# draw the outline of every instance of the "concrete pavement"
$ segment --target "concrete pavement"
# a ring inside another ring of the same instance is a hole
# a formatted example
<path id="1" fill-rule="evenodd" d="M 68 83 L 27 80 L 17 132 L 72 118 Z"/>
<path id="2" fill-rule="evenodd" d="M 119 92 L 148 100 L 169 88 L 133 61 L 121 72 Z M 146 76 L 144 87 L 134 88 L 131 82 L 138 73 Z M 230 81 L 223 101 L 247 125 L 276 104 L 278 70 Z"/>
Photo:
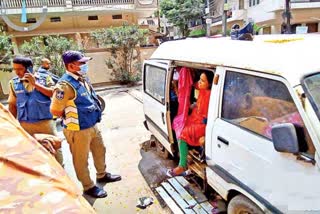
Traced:
<path id="1" fill-rule="evenodd" d="M 123 177 L 121 181 L 114 183 L 107 184 L 103 187 L 108 193 L 108 197 L 104 199 L 94 199 L 90 197 L 86 197 L 98 213 L 171 213 L 167 208 L 162 208 L 159 203 L 148 183 L 150 181 L 155 183 L 151 185 L 157 186 L 155 181 L 157 177 L 159 182 L 165 178 L 164 174 L 152 174 L 148 167 L 152 167 L 154 171 L 158 169 L 161 164 L 161 160 L 156 160 L 157 156 L 151 153 L 148 160 L 148 154 L 140 150 L 140 144 L 149 140 L 150 134 L 143 125 L 144 117 L 142 104 L 139 100 L 142 94 L 137 90 L 131 88 L 128 94 L 126 89 L 118 91 L 100 93 L 105 99 L 106 105 L 106 109 L 103 115 L 102 121 L 99 125 L 102 132 L 107 150 L 106 160 L 107 164 L 107 171 L 113 173 L 119 174 Z M 68 144 L 64 142 L 62 147 L 65 160 L 65 168 L 70 177 L 78 184 L 79 188 L 82 188 L 76 177 L 72 163 L 72 158 L 68 148 Z M 144 210 L 136 208 L 137 199 L 144 196 L 150 196 L 155 199 L 155 203 Z M 92 179 L 95 179 L 95 170 L 93 163 L 92 157 L 90 154 L 89 166 Z M 160 172 L 164 171 L 164 164 Z M 143 163 L 147 163 L 145 168 Z M 136 95 L 134 98 L 131 94 Z M 172 163 L 169 160 L 168 164 Z"/>

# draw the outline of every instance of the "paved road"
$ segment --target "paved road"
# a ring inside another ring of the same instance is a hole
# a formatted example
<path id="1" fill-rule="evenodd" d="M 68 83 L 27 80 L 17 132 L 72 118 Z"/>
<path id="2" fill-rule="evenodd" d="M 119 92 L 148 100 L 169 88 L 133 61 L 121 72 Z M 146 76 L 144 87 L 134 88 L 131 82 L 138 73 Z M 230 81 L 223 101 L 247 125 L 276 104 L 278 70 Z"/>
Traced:
<path id="1" fill-rule="evenodd" d="M 108 193 L 108 197 L 104 199 L 99 199 L 87 198 L 97 212 L 98 213 L 170 213 L 167 208 L 162 208 L 157 200 L 151 206 L 144 210 L 136 208 L 137 198 L 145 196 L 150 196 L 156 199 L 152 189 L 154 187 L 165 178 L 163 173 L 165 168 L 171 164 L 172 166 L 172 161 L 164 160 L 159 159 L 152 151 L 146 153 L 140 149 L 140 144 L 149 140 L 150 134 L 144 127 L 142 122 L 144 121 L 142 103 L 139 101 L 141 97 L 138 90 L 128 92 L 121 90 L 101 94 L 106 102 L 106 109 L 100 126 L 107 149 L 107 171 L 122 174 L 122 181 L 105 185 L 104 188 Z M 73 180 L 81 187 L 80 183 L 77 180 L 72 164 L 72 160 L 67 143 L 63 143 L 63 152 L 65 159 L 65 169 Z M 91 155 L 89 165 L 92 177 L 95 179 L 95 171 Z"/>

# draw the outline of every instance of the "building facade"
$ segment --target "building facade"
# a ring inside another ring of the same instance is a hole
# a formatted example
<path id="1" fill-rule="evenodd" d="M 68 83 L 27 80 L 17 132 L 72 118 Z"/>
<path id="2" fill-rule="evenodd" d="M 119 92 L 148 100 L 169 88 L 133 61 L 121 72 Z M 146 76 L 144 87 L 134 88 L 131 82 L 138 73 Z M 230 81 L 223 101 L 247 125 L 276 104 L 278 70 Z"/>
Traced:
<path id="1" fill-rule="evenodd" d="M 137 24 L 144 23 L 140 20 L 146 20 L 145 25 L 155 26 L 157 24 L 153 20 L 154 13 L 157 8 L 158 0 L 26 0 L 27 23 L 21 23 L 21 17 L 23 5 L 21 0 L 3 0 L 0 2 L 1 8 L 1 12 L 0 25 L 3 31 L 12 36 L 14 41 L 18 46 L 31 37 L 41 35 L 63 35 L 78 40 L 85 39 L 89 33 L 97 29 L 106 27 L 123 25 L 121 23 Z M 32 26 L 38 26 L 31 30 Z"/>
<path id="2" fill-rule="evenodd" d="M 285 0 L 228 0 L 230 15 L 228 19 L 228 29 L 230 29 L 233 24 L 240 24 L 241 27 L 247 20 L 253 20 L 257 25 L 262 27 L 259 33 L 262 34 L 277 34 L 283 32 L 284 23 L 283 14 L 285 10 Z M 291 0 L 291 12 L 292 16 L 291 20 L 292 28 L 292 32 L 295 33 L 298 26 L 303 26 L 307 27 L 307 33 L 320 32 L 320 0 Z M 216 0 L 211 10 L 216 12 L 213 15 L 214 22 L 211 26 L 212 32 L 217 33 L 221 32 L 222 25 L 221 18 L 224 0 Z"/>
<path id="3" fill-rule="evenodd" d="M 120 26 L 124 23 L 139 25 L 142 28 L 157 31 L 158 21 L 154 14 L 158 7 L 158 0 L 25 0 L 26 5 L 22 5 L 23 0 L 0 0 L 0 31 L 4 32 L 11 37 L 12 42 L 16 44 L 14 49 L 15 54 L 19 53 L 19 48 L 25 41 L 29 41 L 33 36 L 48 35 L 58 35 L 73 39 L 80 46 L 88 52 L 88 54 L 96 58 L 91 63 L 91 69 L 96 71 L 90 73 L 94 83 L 108 82 L 112 80 L 105 64 L 105 59 L 109 53 L 102 49 L 99 50 L 98 44 L 90 38 L 90 33 L 95 30 L 113 26 Z M 14 73 L 5 72 L 0 70 L 0 97 L 8 94 L 8 80 L 14 76 Z M 26 13 L 26 23 L 21 22 L 24 12 Z"/>

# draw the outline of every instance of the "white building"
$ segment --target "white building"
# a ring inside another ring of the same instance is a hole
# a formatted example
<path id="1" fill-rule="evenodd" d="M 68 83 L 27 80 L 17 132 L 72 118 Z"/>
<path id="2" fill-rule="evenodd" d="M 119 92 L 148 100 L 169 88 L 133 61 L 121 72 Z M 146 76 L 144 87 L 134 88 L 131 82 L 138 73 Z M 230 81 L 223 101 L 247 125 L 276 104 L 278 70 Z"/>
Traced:
<path id="1" fill-rule="evenodd" d="M 259 33 L 262 34 L 274 34 L 281 33 L 281 27 L 284 22 L 283 13 L 285 9 L 285 0 L 228 0 L 228 3 L 230 11 L 230 18 L 228 18 L 228 29 L 230 29 L 233 24 L 240 24 L 240 26 L 251 18 L 258 26 L 264 26 Z M 292 27 L 292 31 L 295 32 L 297 26 L 308 26 L 308 33 L 319 32 L 320 30 L 320 0 L 291 0 L 291 9 L 292 17 L 291 21 Z M 223 5 L 224 0 L 216 0 L 212 9 L 214 12 L 214 21 L 211 26 L 212 32 L 219 33 L 221 32 L 222 26 L 221 18 Z"/>

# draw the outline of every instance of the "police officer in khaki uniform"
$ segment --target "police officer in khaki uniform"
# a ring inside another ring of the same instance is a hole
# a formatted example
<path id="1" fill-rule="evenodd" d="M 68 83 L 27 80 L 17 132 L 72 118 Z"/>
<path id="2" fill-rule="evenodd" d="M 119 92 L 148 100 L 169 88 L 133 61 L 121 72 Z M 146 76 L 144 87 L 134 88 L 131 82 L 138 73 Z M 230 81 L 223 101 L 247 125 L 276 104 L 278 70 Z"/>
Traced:
<path id="1" fill-rule="evenodd" d="M 46 74 L 39 74 L 33 75 L 33 63 L 30 58 L 22 57 L 15 57 L 13 60 L 13 69 L 17 76 L 10 80 L 10 88 L 8 100 L 9 106 L 9 110 L 13 116 L 17 118 L 21 125 L 30 135 L 39 134 L 44 134 L 57 135 L 56 127 L 50 110 L 51 97 L 53 93 L 53 88 L 48 87 L 53 82 L 50 76 Z M 63 159 L 61 149 L 58 149 L 55 156 L 58 162 L 63 166 Z"/>
<path id="2" fill-rule="evenodd" d="M 86 57 L 81 53 L 77 51 L 67 51 L 62 56 L 67 71 L 60 79 L 55 89 L 50 110 L 52 114 L 63 118 L 64 133 L 70 148 L 73 158 L 73 162 L 76 173 L 83 186 L 85 193 L 93 197 L 100 198 L 108 196 L 105 190 L 96 186 L 90 177 L 88 166 L 88 160 L 89 152 L 92 152 L 94 163 L 97 173 L 97 182 L 113 182 L 121 180 L 121 176 L 117 175 L 112 175 L 106 172 L 105 156 L 106 150 L 100 130 L 98 128 L 97 124 L 101 119 L 101 109 L 95 92 L 86 75 L 88 68 L 87 62 L 92 59 L 90 57 Z"/>

